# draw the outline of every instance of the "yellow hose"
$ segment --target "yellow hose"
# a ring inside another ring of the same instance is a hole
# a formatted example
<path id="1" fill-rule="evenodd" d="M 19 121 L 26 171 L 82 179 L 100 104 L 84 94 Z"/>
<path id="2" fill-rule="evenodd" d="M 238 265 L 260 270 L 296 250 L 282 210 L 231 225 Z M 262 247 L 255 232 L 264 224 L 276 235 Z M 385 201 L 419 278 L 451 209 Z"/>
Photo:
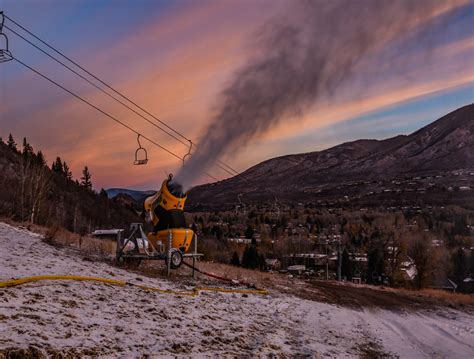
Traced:
<path id="1" fill-rule="evenodd" d="M 117 286 L 132 286 L 143 290 L 165 294 L 170 294 L 194 297 L 198 295 L 200 291 L 208 291 L 228 293 L 255 294 L 268 294 L 269 292 L 264 289 L 257 289 L 253 290 L 249 289 L 233 289 L 209 287 L 195 288 L 191 291 L 177 291 L 130 283 L 126 281 L 95 277 L 68 275 L 44 275 L 42 276 L 37 276 L 27 277 L 5 281 L 0 281 L 0 288 L 12 287 L 38 281 L 61 280 L 88 281 L 99 282 Z"/>
<path id="2" fill-rule="evenodd" d="M 0 287 L 12 287 L 28 283 L 37 281 L 54 280 L 65 280 L 86 281 L 90 281 L 101 282 L 113 285 L 124 286 L 127 284 L 125 281 L 116 280 L 96 277 L 76 276 L 70 275 L 45 275 L 41 276 L 26 277 L 2 282 L 0 282 Z"/>

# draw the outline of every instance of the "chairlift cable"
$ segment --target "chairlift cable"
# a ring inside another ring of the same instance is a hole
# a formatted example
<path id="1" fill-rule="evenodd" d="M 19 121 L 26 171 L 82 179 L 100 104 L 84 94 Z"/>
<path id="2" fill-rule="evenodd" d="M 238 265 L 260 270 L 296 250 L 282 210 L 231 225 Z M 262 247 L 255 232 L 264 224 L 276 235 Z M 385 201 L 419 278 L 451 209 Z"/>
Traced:
<path id="1" fill-rule="evenodd" d="M 184 145 L 189 146 L 189 144 L 185 142 L 168 131 L 167 131 L 141 114 L 119 99 L 106 91 L 102 88 L 91 81 L 76 71 L 63 62 L 59 60 L 30 41 L 12 29 L 7 26 L 3 26 L 17 36 L 55 61 L 100 91 L 116 101 L 134 113 L 139 116 L 152 125 Z M 217 160 L 217 166 L 229 174 L 229 175 L 234 176 L 235 174 L 231 172 L 218 163 L 219 162 L 228 167 L 229 167 L 219 160 Z M 186 157 L 192 155 L 189 153 L 184 156 Z M 187 141 L 192 144 L 196 145 L 190 140 Z M 238 172 L 234 171 L 235 172 L 238 174 Z"/>
<path id="2" fill-rule="evenodd" d="M 15 57 L 11 58 L 26 68 L 30 70 L 63 90 L 96 110 L 137 135 L 140 136 L 148 141 L 166 152 L 177 159 L 182 160 L 182 157 L 181 157 L 165 147 L 161 145 L 155 141 L 144 135 L 120 120 L 93 104 L 79 95 L 68 89 L 62 85 L 30 66 Z M 205 172 L 206 175 L 215 180 L 218 181 L 218 179 L 211 175 Z"/>
<path id="3" fill-rule="evenodd" d="M 5 25 L 3 26 L 14 34 L 22 39 L 29 44 L 49 57 L 53 60 L 61 65 L 100 91 L 116 101 L 134 113 L 139 116 L 152 125 L 162 131 L 189 148 L 190 144 L 194 144 L 190 139 L 188 144 L 182 140 L 171 133 L 162 128 L 138 112 L 116 97 L 106 91 L 102 88 L 91 81 L 73 69 L 63 62 L 59 60 L 30 41 L 12 29 Z M 233 176 L 234 174 L 229 171 L 225 168 L 218 166 L 222 169 L 229 174 Z M 185 157 L 192 155 L 188 152 Z"/>
<path id="4" fill-rule="evenodd" d="M 7 19 L 39 41 L 58 54 L 69 61 L 92 77 L 117 94 L 145 112 L 151 116 L 154 117 L 153 115 L 149 113 L 131 100 L 126 96 L 121 93 L 99 78 L 87 70 L 79 64 L 58 50 L 48 43 L 37 36 L 35 34 L 6 15 L 4 15 Z M 161 123 L 169 129 L 186 140 L 190 140 L 179 132 L 175 130 L 164 122 L 156 118 L 155 119 Z"/>
<path id="5" fill-rule="evenodd" d="M 111 90 L 147 114 L 167 128 L 179 136 L 187 141 L 192 141 L 184 135 L 170 126 L 165 122 L 161 120 L 129 98 L 95 75 L 90 72 L 82 66 L 37 36 L 32 32 L 5 14 L 4 17 L 39 41 L 52 50 L 73 64 Z M 9 30 L 13 32 L 38 49 L 53 59 L 73 72 L 92 85 L 108 95 L 135 113 L 139 115 L 137 112 L 105 91 L 70 68 L 63 63 L 52 56 L 9 28 L 5 26 Z M 238 171 L 220 160 L 215 160 L 221 166 L 218 166 L 232 176 L 241 174 Z M 187 144 L 178 139 L 173 135 L 158 126 L 155 126 L 183 144 Z M 140 116 L 148 121 L 144 116 L 140 115 Z M 194 143 L 194 147 L 198 147 L 196 143 Z M 229 170 L 235 172 L 230 174 Z"/>
<path id="6" fill-rule="evenodd" d="M 188 146 L 188 144 L 171 133 L 165 130 L 154 123 L 123 102 L 106 91 L 102 88 L 91 81 L 73 69 L 63 62 L 59 60 L 30 41 L 12 29 L 5 25 L 4 27 L 20 38 L 58 63 L 81 78 L 88 83 L 100 91 L 118 102 L 151 124 L 183 144 Z"/>

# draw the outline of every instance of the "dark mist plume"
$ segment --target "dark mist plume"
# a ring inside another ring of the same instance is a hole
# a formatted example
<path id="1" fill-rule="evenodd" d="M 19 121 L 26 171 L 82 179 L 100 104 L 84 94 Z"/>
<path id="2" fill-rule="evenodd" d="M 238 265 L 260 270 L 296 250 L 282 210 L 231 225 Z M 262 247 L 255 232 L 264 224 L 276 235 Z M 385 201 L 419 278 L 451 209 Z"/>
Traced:
<path id="1" fill-rule="evenodd" d="M 263 133 L 286 118 L 297 118 L 321 100 L 330 101 L 340 86 L 349 80 L 357 63 L 372 50 L 387 45 L 392 39 L 412 30 L 415 25 L 432 17 L 438 12 L 454 6 L 463 1 L 411 0 L 334 0 L 306 1 L 288 1 L 291 7 L 285 15 L 271 21 L 262 27 L 255 40 L 255 54 L 235 73 L 233 78 L 220 94 L 215 114 L 208 127 L 199 140 L 199 147 L 176 177 L 186 189 L 214 164 L 215 160 L 245 144 L 254 137 Z M 362 87 L 353 91 L 364 92 Z"/>

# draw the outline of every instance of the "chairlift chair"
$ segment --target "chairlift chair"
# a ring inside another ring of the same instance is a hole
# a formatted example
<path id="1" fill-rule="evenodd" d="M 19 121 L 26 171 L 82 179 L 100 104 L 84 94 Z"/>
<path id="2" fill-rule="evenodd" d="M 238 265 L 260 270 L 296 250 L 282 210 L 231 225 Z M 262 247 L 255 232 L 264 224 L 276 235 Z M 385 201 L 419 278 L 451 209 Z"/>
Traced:
<path id="1" fill-rule="evenodd" d="M 140 135 L 138 135 L 137 140 L 139 146 L 135 152 L 135 156 L 134 165 L 146 165 L 148 161 L 148 158 L 146 149 L 141 146 L 140 139 Z"/>
<path id="2" fill-rule="evenodd" d="M 190 140 L 188 140 L 190 144 L 189 149 L 188 147 L 188 152 L 184 155 L 182 159 L 183 164 L 183 168 L 184 167 L 186 159 L 191 156 L 192 146 L 193 148 L 193 142 Z"/>
<path id="3" fill-rule="evenodd" d="M 9 50 L 9 45 L 7 35 L 2 32 L 3 30 L 4 17 L 3 12 L 0 12 L 0 63 L 6 62 L 11 60 L 14 58 Z"/>

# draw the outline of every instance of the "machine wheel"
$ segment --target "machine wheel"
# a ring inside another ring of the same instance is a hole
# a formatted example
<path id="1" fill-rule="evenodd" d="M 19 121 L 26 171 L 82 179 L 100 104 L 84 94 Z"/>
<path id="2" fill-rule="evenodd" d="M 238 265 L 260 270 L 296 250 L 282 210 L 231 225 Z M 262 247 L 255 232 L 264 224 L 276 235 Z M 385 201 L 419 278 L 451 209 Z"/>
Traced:
<path id="1" fill-rule="evenodd" d="M 172 269 L 176 269 L 180 267 L 182 263 L 183 259 L 183 257 L 181 251 L 175 249 L 171 251 L 170 258 L 171 258 L 170 263 L 170 268 Z"/>
<path id="2" fill-rule="evenodd" d="M 119 256 L 116 258 L 118 266 L 123 268 L 130 269 L 134 269 L 138 268 L 141 263 L 141 258 L 133 258 L 127 257 Z"/>

